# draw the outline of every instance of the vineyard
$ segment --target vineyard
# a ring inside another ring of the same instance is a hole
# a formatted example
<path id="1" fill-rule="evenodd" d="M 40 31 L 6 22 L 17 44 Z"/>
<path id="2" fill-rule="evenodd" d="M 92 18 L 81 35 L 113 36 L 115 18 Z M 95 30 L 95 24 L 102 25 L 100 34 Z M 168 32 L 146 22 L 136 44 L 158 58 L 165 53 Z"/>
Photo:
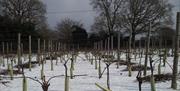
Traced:
<path id="1" fill-rule="evenodd" d="M 0 91 L 180 91 L 180 42 L 180 0 L 0 0 Z"/>
<path id="2" fill-rule="evenodd" d="M 94 43 L 94 48 L 87 50 L 80 50 L 72 48 L 67 48 L 66 44 L 58 42 L 49 41 L 37 39 L 37 53 L 32 53 L 31 46 L 31 36 L 28 37 L 29 43 L 28 52 L 23 52 L 24 47 L 21 41 L 21 34 L 18 34 L 17 53 L 11 52 L 12 48 L 8 43 L 2 42 L 2 50 L 0 70 L 0 79 L 1 77 L 0 84 L 1 82 L 0 88 L 4 91 L 39 91 L 101 91 L 99 90 L 108 91 L 138 91 L 150 91 L 152 88 L 158 91 L 174 91 L 169 88 L 172 78 L 174 51 L 172 48 L 161 48 L 163 49 L 155 48 L 150 48 L 148 54 L 146 48 L 142 48 L 140 44 L 138 48 L 129 50 L 130 49 L 118 47 L 118 49 L 113 49 L 113 42 L 115 42 L 112 37 L 107 38 L 107 43 L 102 41 Z M 120 47 L 120 40 L 118 40 L 118 44 Z M 145 60 L 149 59 L 146 65 Z M 179 80 L 179 73 L 178 78 Z"/>

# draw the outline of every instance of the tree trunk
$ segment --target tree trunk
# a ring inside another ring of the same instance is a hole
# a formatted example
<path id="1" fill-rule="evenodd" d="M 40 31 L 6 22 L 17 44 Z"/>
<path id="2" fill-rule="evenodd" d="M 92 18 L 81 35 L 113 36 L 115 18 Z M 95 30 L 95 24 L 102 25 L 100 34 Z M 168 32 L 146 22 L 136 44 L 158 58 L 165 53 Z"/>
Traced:
<path id="1" fill-rule="evenodd" d="M 132 30 L 132 44 L 131 45 L 134 50 L 135 48 L 135 37 L 136 35 L 135 30 Z"/>
<path id="2" fill-rule="evenodd" d="M 136 77 L 139 83 L 138 85 L 139 89 L 139 91 L 141 91 L 142 80 L 142 76 L 141 78 L 142 74 L 141 69 L 140 69 L 137 76 Z M 141 67 L 141 64 L 140 65 Z"/>
<path id="3" fill-rule="evenodd" d="M 48 89 L 50 85 L 49 84 L 44 82 L 42 86 L 43 91 L 48 91 Z"/>

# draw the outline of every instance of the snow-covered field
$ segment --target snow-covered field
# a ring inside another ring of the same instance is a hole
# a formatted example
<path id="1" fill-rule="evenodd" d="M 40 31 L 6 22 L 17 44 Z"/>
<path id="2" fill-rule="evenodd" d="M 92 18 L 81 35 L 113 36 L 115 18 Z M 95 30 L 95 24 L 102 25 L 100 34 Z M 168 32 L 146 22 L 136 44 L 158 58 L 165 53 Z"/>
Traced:
<path id="1" fill-rule="evenodd" d="M 98 77 L 98 70 L 95 70 L 95 66 L 93 65 L 88 61 L 83 60 L 82 58 L 85 58 L 85 55 L 82 53 L 81 52 L 77 58 L 77 60 L 75 63 L 75 67 L 74 74 L 77 75 L 84 75 L 86 74 L 88 76 L 80 76 L 73 78 L 75 79 L 70 79 L 70 91 L 101 91 L 95 84 L 95 83 L 99 83 L 101 86 L 106 87 L 106 71 L 104 74 L 102 78 L 100 80 Z M 138 83 L 136 80 L 137 71 L 133 71 L 132 73 L 132 77 L 128 77 L 128 72 L 126 71 L 121 71 L 127 67 L 125 66 L 120 66 L 119 70 L 118 68 L 117 70 L 116 65 L 115 63 L 110 66 L 110 82 L 111 90 L 114 91 L 138 91 Z M 58 62 L 57 66 L 55 63 L 57 61 L 54 61 L 54 71 L 51 71 L 51 67 L 50 66 L 51 62 L 47 60 L 47 62 L 45 65 L 44 69 L 45 73 L 47 79 L 54 76 L 59 75 L 64 75 L 65 67 L 64 69 L 63 63 Z M 17 78 L 19 79 L 10 80 L 10 83 L 7 84 L 7 86 L 0 84 L 0 91 L 22 91 L 22 80 L 21 78 Z M 64 91 L 64 76 L 60 77 L 58 77 L 51 80 L 50 83 L 49 91 Z M 178 81 L 178 90 L 173 90 L 169 87 L 171 86 L 171 81 L 168 81 L 164 82 L 160 82 L 156 83 L 156 91 L 180 91 L 180 81 Z M 42 67 L 37 65 L 34 69 L 33 67 L 31 72 L 29 69 L 25 69 L 25 75 L 31 77 L 37 77 L 37 79 L 40 79 L 41 68 Z M 28 91 L 42 91 L 41 85 L 38 83 L 32 80 L 28 79 Z M 142 91 L 151 91 L 150 83 L 147 82 L 142 84 Z M 167 65 L 166 67 L 162 67 L 162 73 L 170 73 L 172 72 L 169 66 Z M 168 57 L 168 62 L 172 65 L 173 58 L 172 57 Z M 106 64 L 102 63 L 102 70 L 104 69 L 105 65 Z M 154 74 L 155 73 L 157 73 L 157 68 L 156 66 Z M 70 67 L 70 61 L 68 64 L 68 67 Z M 125 55 L 121 57 L 125 59 Z M 17 77 L 20 76 L 22 75 L 18 75 Z M 68 73 L 69 75 L 69 70 Z"/>

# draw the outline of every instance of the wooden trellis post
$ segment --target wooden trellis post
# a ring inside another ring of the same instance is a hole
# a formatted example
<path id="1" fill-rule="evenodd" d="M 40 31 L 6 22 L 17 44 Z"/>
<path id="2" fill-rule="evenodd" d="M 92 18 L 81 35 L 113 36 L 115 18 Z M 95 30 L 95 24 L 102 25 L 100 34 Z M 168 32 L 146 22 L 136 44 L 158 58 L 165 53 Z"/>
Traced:
<path id="1" fill-rule="evenodd" d="M 29 71 L 31 71 L 31 65 L 32 67 L 31 62 L 31 35 L 29 35 Z"/>
<path id="2" fill-rule="evenodd" d="M 107 51 L 107 39 L 105 39 L 105 46 L 104 50 Z"/>
<path id="3" fill-rule="evenodd" d="M 7 41 L 6 46 L 6 53 L 8 56 L 9 50 L 9 43 Z"/>
<path id="4" fill-rule="evenodd" d="M 23 91 L 27 91 L 27 80 L 25 76 L 23 78 L 23 83 L 22 81 L 23 85 L 23 89 L 22 87 Z"/>
<path id="5" fill-rule="evenodd" d="M 13 53 L 13 45 L 11 41 L 10 46 L 10 52 Z"/>
<path id="6" fill-rule="evenodd" d="M 173 67 L 173 74 L 172 79 L 171 88 L 176 89 L 177 89 L 177 82 L 178 70 L 178 66 L 179 52 L 178 54 L 179 50 L 179 46 L 180 32 L 180 12 L 177 13 L 177 17 L 176 32 L 175 46 L 174 50 L 175 48 L 174 52 L 174 56 Z"/>
<path id="7" fill-rule="evenodd" d="M 107 40 L 107 51 L 108 53 L 106 54 L 110 55 L 110 35 Z"/>
<path id="8" fill-rule="evenodd" d="M 99 55 L 98 59 L 99 63 L 98 68 L 98 73 L 100 79 L 101 76 L 101 57 Z M 101 41 L 97 44 L 99 45 L 99 50 L 98 48 L 99 52 L 102 48 L 101 43 L 102 45 L 102 41 Z"/>
<path id="9" fill-rule="evenodd" d="M 56 65 L 58 65 L 58 46 L 59 44 L 57 40 L 56 43 L 56 49 L 55 53 L 56 61 Z"/>
<path id="10" fill-rule="evenodd" d="M 2 55 L 3 59 L 2 57 L 3 67 L 5 66 L 4 53 L 4 42 L 2 42 Z"/>
<path id="11" fill-rule="evenodd" d="M 50 42 L 50 51 L 51 55 L 50 53 L 51 66 L 51 71 L 53 71 L 54 70 L 53 65 L 53 50 L 52 45 L 53 47 L 52 39 Z"/>
<path id="12" fill-rule="evenodd" d="M 68 69 L 67 64 L 68 60 L 66 60 L 64 64 L 65 70 L 65 78 L 64 91 L 69 91 L 69 82 Z M 68 55 L 67 54 L 67 56 L 68 56 Z"/>
<path id="13" fill-rule="evenodd" d="M 21 55 L 21 35 L 22 34 L 18 33 L 18 51 L 17 49 L 18 53 L 17 51 L 18 57 L 18 71 L 20 71 L 20 65 L 22 64 Z"/>
<path id="14" fill-rule="evenodd" d="M 44 44 L 43 49 L 44 54 L 43 58 L 43 62 L 46 63 L 46 40 L 44 40 L 43 46 Z"/>
<path id="15" fill-rule="evenodd" d="M 38 51 L 37 56 L 37 60 L 39 64 L 39 67 L 41 63 L 40 56 L 40 38 L 38 38 Z"/>
<path id="16" fill-rule="evenodd" d="M 148 57 L 149 49 L 150 41 L 150 37 L 151 29 L 149 29 L 148 32 L 146 44 L 146 51 L 145 56 L 145 60 L 144 67 L 145 65 L 143 74 L 145 77 L 147 73 L 147 69 Z"/>
<path id="17" fill-rule="evenodd" d="M 120 55 L 120 32 L 118 32 L 118 44 L 117 57 L 117 68 L 119 68 Z"/>
<path id="18" fill-rule="evenodd" d="M 110 63 L 106 62 L 108 63 L 104 63 L 106 64 L 107 72 L 107 87 L 110 91 L 110 76 L 109 72 L 110 70 L 109 69 Z M 107 40 L 107 47 L 108 51 L 107 49 L 108 53 L 107 52 L 108 55 L 107 61 L 111 62 L 109 61 L 111 61 L 110 54 L 110 35 Z"/>
<path id="19" fill-rule="evenodd" d="M 70 75 L 71 79 L 73 79 L 73 75 L 74 67 L 74 56 L 73 58 L 74 54 L 72 54 L 71 63 L 70 71 Z"/>
<path id="20" fill-rule="evenodd" d="M 13 70 L 11 65 L 9 64 L 7 64 L 8 69 L 7 67 L 8 72 L 8 76 L 9 75 L 11 80 L 13 80 Z"/>
<path id="21" fill-rule="evenodd" d="M 50 57 L 50 40 L 48 40 L 48 57 Z"/>
<path id="22" fill-rule="evenodd" d="M 149 58 L 150 65 L 151 71 L 150 81 L 151 83 L 151 91 L 156 91 L 155 85 L 154 72 L 153 74 L 154 69 L 153 68 L 153 63 L 152 65 L 153 61 L 149 51 L 150 41 L 151 27 L 151 22 L 149 25 L 149 28 L 147 36 L 147 47 L 146 48 L 147 52 L 146 50 L 147 58 L 149 54 L 150 55 Z M 145 69 L 147 70 L 147 66 L 145 66 L 146 68 Z M 161 63 L 160 62 L 160 64 L 161 64 Z"/>
<path id="23" fill-rule="evenodd" d="M 24 55 L 24 47 L 22 46 L 24 46 L 22 42 L 21 44 L 21 56 L 25 58 L 24 59 L 23 61 L 27 60 L 26 59 Z M 21 60 L 23 59 L 22 57 Z"/>
<path id="24" fill-rule="evenodd" d="M 175 37 L 173 35 L 172 40 L 172 45 L 171 56 L 174 56 L 174 52 L 175 42 Z"/>
<path id="25" fill-rule="evenodd" d="M 8 56 L 9 52 L 9 45 L 7 41 L 6 43 L 6 50 L 7 62 L 7 67 L 9 64 L 9 54 Z"/>
<path id="26" fill-rule="evenodd" d="M 97 68 L 98 65 L 96 64 L 98 64 L 97 61 L 97 55 L 96 51 L 98 50 L 98 42 L 96 42 L 95 45 L 95 56 L 94 54 L 95 62 L 95 68 L 97 71 L 98 66 Z"/>
<path id="27" fill-rule="evenodd" d="M 111 39 L 111 46 L 112 56 L 113 54 L 113 48 L 114 50 L 113 43 L 114 40 L 112 39 L 114 38 L 112 34 Z"/>
<path id="28" fill-rule="evenodd" d="M 151 55 L 149 58 L 149 59 L 151 71 L 150 81 L 151 85 L 151 91 L 156 91 L 155 85 L 155 81 L 153 71 L 154 70 L 153 67 L 152 61 L 153 62 Z"/>

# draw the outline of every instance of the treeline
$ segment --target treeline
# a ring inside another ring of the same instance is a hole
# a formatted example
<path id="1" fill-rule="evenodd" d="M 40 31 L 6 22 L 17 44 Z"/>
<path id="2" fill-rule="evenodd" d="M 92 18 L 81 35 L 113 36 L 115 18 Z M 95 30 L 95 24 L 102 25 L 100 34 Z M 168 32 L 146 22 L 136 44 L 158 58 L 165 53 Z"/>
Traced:
<path id="1" fill-rule="evenodd" d="M 22 42 L 24 47 L 27 47 L 28 45 L 28 36 L 30 35 L 32 36 L 32 40 L 33 48 L 36 48 L 35 44 L 37 43 L 37 38 L 41 38 L 43 37 L 40 33 L 41 30 L 42 32 L 43 26 L 46 26 L 46 21 L 45 16 L 46 10 L 45 6 L 41 1 L 37 0 L 0 0 L 0 8 L 1 6 L 0 13 L 0 39 L 1 47 L 0 45 L 1 51 L 3 43 L 6 49 L 8 45 L 10 49 L 11 47 L 12 52 L 16 52 L 17 50 L 17 45 L 18 33 L 21 33 L 21 42 Z"/>
<path id="2" fill-rule="evenodd" d="M 157 41 L 163 41 L 160 43 L 163 44 L 165 43 L 161 43 L 165 41 L 169 41 L 167 45 L 171 44 L 173 39 L 172 37 L 174 33 L 173 29 L 172 28 L 173 23 L 172 20 L 172 10 L 173 6 L 167 1 L 169 0 L 91 0 L 91 6 L 92 4 L 94 10 L 98 12 L 98 16 L 96 18 L 91 30 L 100 36 L 104 33 L 105 33 L 109 36 L 110 36 L 115 32 L 119 31 L 124 41 L 129 41 L 128 46 L 129 44 L 133 48 L 137 47 L 138 43 L 138 39 L 145 40 L 148 33 L 148 30 L 152 30 L 150 31 L 151 41 L 155 41 L 156 47 L 158 43 L 159 44 Z M 143 41 L 142 41 L 142 46 L 143 46 L 147 43 L 143 43 Z M 124 45 L 124 44 L 125 43 L 121 44 Z"/>
<path id="3" fill-rule="evenodd" d="M 84 28 L 82 23 L 78 21 L 75 21 L 69 18 L 62 19 L 56 25 L 55 29 L 50 29 L 46 21 L 45 15 L 46 13 L 46 8 L 43 2 L 39 0 L 0 0 L 0 35 L 1 49 L 3 41 L 6 47 L 8 42 L 8 46 L 12 45 L 13 52 L 16 52 L 17 48 L 17 43 L 18 33 L 21 33 L 21 41 L 25 47 L 28 46 L 28 36 L 31 35 L 32 37 L 32 49 L 35 50 L 37 49 L 37 40 L 39 37 L 42 41 L 45 40 L 49 40 L 58 41 L 65 44 L 71 49 L 73 48 L 82 49 L 86 49 L 94 47 L 95 42 L 103 41 L 103 45 L 108 38 L 109 37 L 113 37 L 113 48 L 116 49 L 117 47 L 118 33 L 120 33 L 121 48 L 125 48 L 129 45 L 128 42 L 131 38 L 132 43 L 130 45 L 135 48 L 139 46 L 144 47 L 146 43 L 147 30 L 149 30 L 149 24 L 151 24 L 151 43 L 152 47 L 157 47 L 161 45 L 169 47 L 173 45 L 173 41 L 174 31 L 172 28 L 173 23 L 171 16 L 172 5 L 165 0 L 162 3 L 162 0 L 129 0 L 100 0 L 102 1 L 96 0 L 92 0 L 91 4 L 95 10 L 99 11 L 99 15 L 95 18 L 95 22 L 91 27 L 91 31 L 87 32 Z"/>
<path id="4" fill-rule="evenodd" d="M 175 31 L 172 29 L 168 27 L 164 28 L 161 29 L 163 30 L 158 30 L 162 32 L 157 32 L 157 34 L 156 34 L 152 36 L 151 35 L 150 42 L 151 40 L 150 44 L 150 47 L 157 48 L 163 47 L 162 48 L 168 47 L 172 47 L 174 45 L 173 41 L 174 42 L 175 35 Z M 109 36 L 110 37 L 113 36 L 113 47 L 115 49 L 119 48 L 118 47 L 118 38 L 120 38 L 120 44 L 121 46 L 119 47 L 126 49 L 124 48 L 128 48 L 128 46 L 129 36 L 124 36 L 125 34 L 120 33 L 120 37 L 118 37 L 118 33 L 120 32 L 116 31 L 115 32 L 110 35 L 110 36 L 106 33 L 106 34 L 101 33 L 103 32 L 98 33 L 94 33 L 90 34 L 89 39 L 89 47 L 94 47 L 94 44 L 92 43 L 103 41 L 103 44 L 105 44 L 105 42 Z M 135 43 L 135 48 L 140 48 L 138 47 L 145 48 L 146 44 L 146 40 L 147 40 L 146 34 L 142 34 L 137 37 L 139 38 L 136 38 Z M 110 40 L 110 44 L 111 42 L 112 40 Z M 104 45 L 103 48 L 105 47 Z M 133 46 L 132 44 L 131 46 Z"/>

